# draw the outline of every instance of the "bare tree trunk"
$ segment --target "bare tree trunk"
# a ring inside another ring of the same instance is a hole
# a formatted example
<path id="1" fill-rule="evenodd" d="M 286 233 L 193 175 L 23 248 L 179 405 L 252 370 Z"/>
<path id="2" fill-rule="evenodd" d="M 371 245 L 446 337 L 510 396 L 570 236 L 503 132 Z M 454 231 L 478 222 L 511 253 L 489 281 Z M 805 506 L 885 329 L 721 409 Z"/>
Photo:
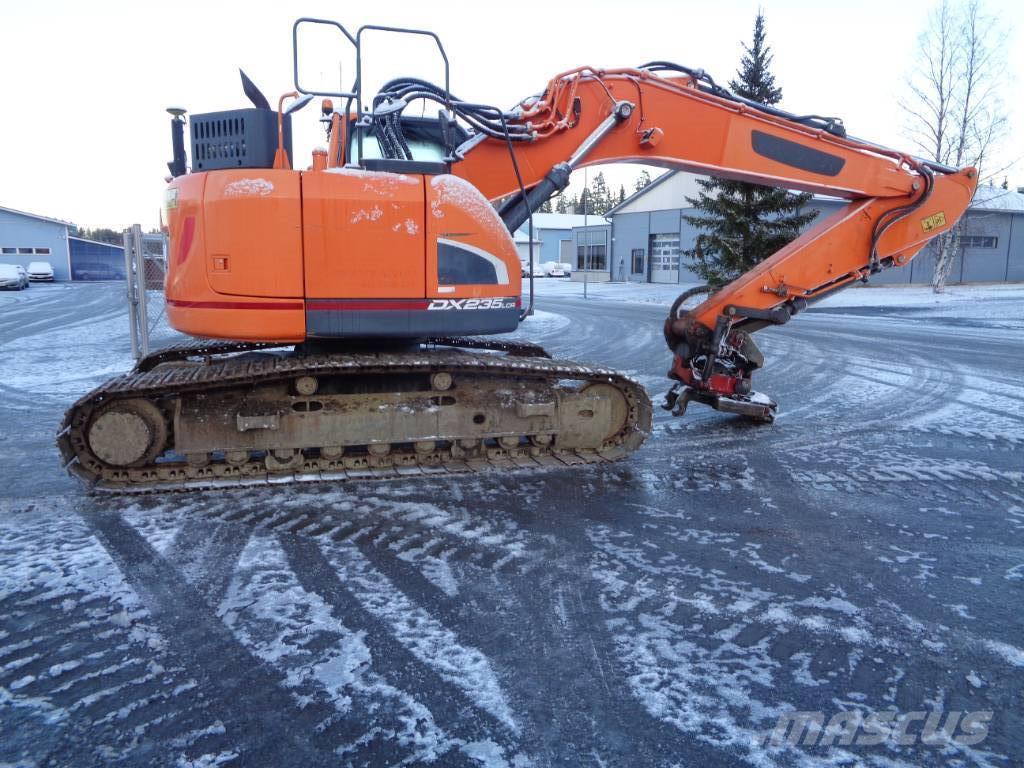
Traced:
<path id="1" fill-rule="evenodd" d="M 961 248 L 963 221 L 962 218 L 951 230 L 938 238 L 938 250 L 932 282 L 934 293 L 943 293 L 952 270 L 957 255 Z"/>

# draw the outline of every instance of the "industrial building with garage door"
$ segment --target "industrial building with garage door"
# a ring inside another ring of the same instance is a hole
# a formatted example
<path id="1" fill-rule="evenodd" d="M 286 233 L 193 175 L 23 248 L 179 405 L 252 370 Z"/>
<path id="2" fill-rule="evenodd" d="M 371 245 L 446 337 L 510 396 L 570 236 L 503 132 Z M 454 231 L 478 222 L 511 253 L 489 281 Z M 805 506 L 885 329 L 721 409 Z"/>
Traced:
<path id="1" fill-rule="evenodd" d="M 682 171 L 669 171 L 613 208 L 603 217 L 590 217 L 592 226 L 573 228 L 573 280 L 666 283 L 690 283 L 701 282 L 691 267 L 692 259 L 682 253 L 693 248 L 698 232 L 684 217 L 695 213 L 686 198 L 696 198 L 700 191 L 697 181 L 700 177 Z M 965 217 L 965 228 L 948 283 L 1013 282 L 1024 281 L 1024 192 L 981 185 Z M 931 282 L 934 269 L 935 245 L 934 240 L 908 266 L 886 270 L 871 277 L 871 284 L 926 284 Z M 847 205 L 845 200 L 815 196 L 807 206 L 818 211 L 817 221 Z"/>
<path id="2" fill-rule="evenodd" d="M 0 264 L 14 264 L 26 267 L 33 262 L 47 262 L 52 266 L 55 282 L 74 281 L 125 280 L 125 260 L 123 247 L 80 237 L 76 225 L 66 221 L 0 206 Z M 160 234 L 144 235 L 148 273 L 150 260 L 158 261 L 162 255 L 164 239 Z"/>

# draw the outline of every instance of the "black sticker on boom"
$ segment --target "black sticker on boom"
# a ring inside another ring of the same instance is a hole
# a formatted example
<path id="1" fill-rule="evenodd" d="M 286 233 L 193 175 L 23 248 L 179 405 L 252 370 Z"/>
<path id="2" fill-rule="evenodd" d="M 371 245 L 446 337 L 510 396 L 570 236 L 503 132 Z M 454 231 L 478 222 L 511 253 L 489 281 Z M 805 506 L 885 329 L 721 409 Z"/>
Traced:
<path id="1" fill-rule="evenodd" d="M 751 139 L 754 152 L 761 156 L 794 168 L 825 176 L 837 176 L 845 164 L 845 159 L 789 140 L 758 131 L 752 131 Z"/>

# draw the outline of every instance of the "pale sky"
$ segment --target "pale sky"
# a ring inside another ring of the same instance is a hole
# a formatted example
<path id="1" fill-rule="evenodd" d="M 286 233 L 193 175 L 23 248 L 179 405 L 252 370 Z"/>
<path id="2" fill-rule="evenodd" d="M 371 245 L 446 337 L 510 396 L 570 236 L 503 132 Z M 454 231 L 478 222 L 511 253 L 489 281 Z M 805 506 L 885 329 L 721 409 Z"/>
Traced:
<path id="1" fill-rule="evenodd" d="M 88 227 L 156 226 L 170 151 L 167 105 L 200 112 L 249 106 L 241 91 L 236 68 L 242 67 L 276 105 L 277 95 L 292 89 L 291 24 L 298 15 L 334 18 L 353 31 L 364 23 L 427 28 L 441 36 L 451 63 L 451 88 L 460 98 L 507 107 L 540 90 L 552 74 L 580 65 L 620 68 L 659 58 L 705 69 L 722 83 L 733 76 L 759 6 L 765 13 L 777 80 L 784 90 L 783 107 L 793 111 L 843 117 L 851 135 L 910 150 L 897 104 L 931 1 L 718 0 L 714 2 L 628 0 L 565 4 L 519 0 L 514 3 L 379 2 L 191 2 L 63 2 L 0 0 L 0 152 L 0 205 L 63 219 Z M 378 40 L 365 54 L 368 84 L 401 73 L 441 82 L 441 70 L 432 50 L 403 38 Z M 346 81 L 352 77 L 348 54 L 339 41 L 310 41 L 309 71 L 336 85 L 340 62 Z M 1010 0 L 987 0 L 987 9 L 1000 15 L 1009 32 L 1008 73 L 1021 72 L 1024 4 Z M 1001 158 L 1024 158 L 1024 89 L 1017 78 L 1004 91 L 1012 128 Z M 295 165 L 308 166 L 310 149 L 323 143 L 315 103 L 296 115 Z M 619 166 L 607 172 L 613 189 L 637 176 L 637 167 Z M 1010 184 L 1024 186 L 1023 161 L 1010 171 Z"/>

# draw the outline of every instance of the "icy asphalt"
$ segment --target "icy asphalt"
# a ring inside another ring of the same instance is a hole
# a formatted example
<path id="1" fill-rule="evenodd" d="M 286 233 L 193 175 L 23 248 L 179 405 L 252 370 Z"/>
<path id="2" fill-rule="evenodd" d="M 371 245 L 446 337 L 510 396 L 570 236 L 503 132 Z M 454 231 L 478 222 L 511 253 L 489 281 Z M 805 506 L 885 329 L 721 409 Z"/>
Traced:
<path id="1" fill-rule="evenodd" d="M 859 306 L 855 298 L 758 335 L 769 362 L 756 383 L 782 403 L 774 427 L 750 426 L 695 405 L 682 421 L 657 410 L 654 435 L 632 459 L 617 465 L 534 475 L 459 477 L 125 499 L 91 498 L 59 468 L 52 433 L 69 401 L 130 364 L 120 285 L 36 286 L 0 300 L 0 765 L 437 765 L 550 766 L 1021 765 L 1024 761 L 1024 301 L 1019 293 L 962 302 L 962 310 Z M 656 293 L 599 288 L 584 302 L 578 285 L 546 286 L 541 316 L 520 333 L 561 356 L 618 367 L 637 376 L 658 399 L 668 361 L 659 328 L 665 310 Z M 979 745 L 794 746 L 761 739 L 789 710 L 835 712 L 992 711 L 988 735 Z"/>

